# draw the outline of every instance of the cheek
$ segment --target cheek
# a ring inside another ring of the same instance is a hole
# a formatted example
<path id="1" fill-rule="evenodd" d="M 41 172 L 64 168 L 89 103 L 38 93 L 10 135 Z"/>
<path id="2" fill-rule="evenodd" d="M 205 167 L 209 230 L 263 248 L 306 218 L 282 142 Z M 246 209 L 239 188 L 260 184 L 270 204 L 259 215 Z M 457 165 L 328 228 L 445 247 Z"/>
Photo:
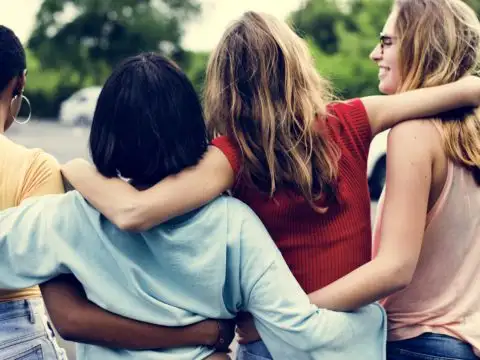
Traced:
<path id="1" fill-rule="evenodd" d="M 388 78 L 389 78 L 390 87 L 394 88 L 395 90 L 400 87 L 401 83 L 401 76 L 400 71 L 399 60 L 396 52 L 392 49 L 391 53 L 386 60 L 388 65 L 390 69 Z"/>
<path id="2" fill-rule="evenodd" d="M 392 82 L 394 82 L 397 87 L 398 85 L 399 87 L 401 78 L 400 74 L 400 70 L 398 66 L 394 66 L 396 67 L 392 67 L 391 72 Z"/>

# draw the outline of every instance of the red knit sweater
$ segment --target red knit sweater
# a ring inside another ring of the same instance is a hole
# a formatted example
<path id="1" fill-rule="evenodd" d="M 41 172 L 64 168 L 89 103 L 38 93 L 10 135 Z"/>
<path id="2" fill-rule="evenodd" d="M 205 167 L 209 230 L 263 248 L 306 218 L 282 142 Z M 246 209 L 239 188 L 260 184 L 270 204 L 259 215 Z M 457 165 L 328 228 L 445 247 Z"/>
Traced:
<path id="1" fill-rule="evenodd" d="M 283 255 L 293 274 L 305 291 L 309 293 L 323 287 L 345 275 L 371 259 L 371 234 L 370 201 L 366 174 L 368 150 L 372 135 L 365 108 L 359 98 L 345 103 L 336 103 L 329 106 L 330 115 L 327 120 L 327 126 L 333 140 L 341 150 L 341 158 L 339 163 L 338 192 L 341 203 L 330 205 L 326 214 L 320 214 L 314 211 L 302 197 L 293 195 L 285 190 L 278 190 L 272 199 L 255 189 L 241 185 L 241 176 L 237 179 L 239 183 L 234 190 L 234 196 L 249 205 L 261 219 Z M 216 138 L 213 142 L 227 157 L 238 177 L 241 167 L 241 157 L 238 147 L 230 138 L 224 136 Z"/>

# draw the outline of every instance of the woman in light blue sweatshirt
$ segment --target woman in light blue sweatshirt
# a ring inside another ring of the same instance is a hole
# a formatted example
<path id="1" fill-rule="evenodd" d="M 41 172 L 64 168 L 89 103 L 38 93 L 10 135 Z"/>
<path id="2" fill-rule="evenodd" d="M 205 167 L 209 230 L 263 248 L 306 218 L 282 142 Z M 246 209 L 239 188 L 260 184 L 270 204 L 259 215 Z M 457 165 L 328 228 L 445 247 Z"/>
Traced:
<path id="1" fill-rule="evenodd" d="M 209 318 L 234 318 L 239 311 L 248 311 L 254 316 L 257 328 L 274 359 L 379 360 L 385 358 L 385 316 L 381 307 L 374 304 L 350 313 L 335 312 L 316 308 L 295 280 L 262 223 L 248 207 L 234 198 L 221 196 L 201 208 L 142 233 L 131 233 L 120 230 L 97 211 L 76 190 L 63 195 L 54 195 L 26 200 L 19 208 L 13 208 L 0 213 L 0 288 L 23 288 L 42 283 L 62 274 L 73 273 L 83 285 L 89 299 L 103 308 L 117 314 L 142 321 L 167 326 L 183 326 Z M 90 139 L 90 150 L 97 169 L 105 176 L 122 176 L 139 188 L 146 188 L 166 177 L 196 164 L 205 153 L 208 143 L 201 107 L 192 85 L 177 66 L 159 55 L 143 54 L 128 59 L 117 68 L 106 82 L 99 98 L 94 117 Z M 93 345 L 79 344 L 78 359 L 178 359 L 205 359 L 213 353 L 212 349 L 203 346 L 153 351 L 137 351 L 113 349 Z"/>

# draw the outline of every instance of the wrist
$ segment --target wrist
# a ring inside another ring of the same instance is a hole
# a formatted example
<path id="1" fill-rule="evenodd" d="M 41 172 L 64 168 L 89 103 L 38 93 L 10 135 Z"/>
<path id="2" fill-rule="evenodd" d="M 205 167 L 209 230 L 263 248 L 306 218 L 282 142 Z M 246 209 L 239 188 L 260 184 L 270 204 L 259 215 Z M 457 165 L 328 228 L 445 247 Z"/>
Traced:
<path id="1" fill-rule="evenodd" d="M 225 320 L 221 319 L 216 321 L 217 331 L 217 337 L 215 342 L 213 346 L 217 351 L 224 352 L 229 352 L 229 346 L 232 341 L 234 337 L 235 325 L 235 321 L 232 319 Z"/>
<path id="2" fill-rule="evenodd" d="M 192 345 L 201 345 L 210 347 L 214 347 L 217 341 L 219 334 L 219 329 L 216 320 L 205 320 L 198 323 L 191 325 L 193 331 L 189 333 L 192 335 Z"/>
<path id="3" fill-rule="evenodd" d="M 216 344 L 220 335 L 220 328 L 217 320 L 207 320 L 205 321 L 206 339 L 205 337 L 206 342 L 205 344 L 211 347 L 215 347 Z"/>

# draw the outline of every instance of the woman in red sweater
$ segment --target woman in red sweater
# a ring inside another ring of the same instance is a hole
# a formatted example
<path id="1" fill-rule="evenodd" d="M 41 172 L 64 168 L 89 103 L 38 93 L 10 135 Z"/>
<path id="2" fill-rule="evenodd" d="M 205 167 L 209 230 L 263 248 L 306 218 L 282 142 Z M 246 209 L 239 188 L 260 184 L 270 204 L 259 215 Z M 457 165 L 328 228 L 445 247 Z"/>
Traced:
<path id="1" fill-rule="evenodd" d="M 91 165 L 81 160 L 75 160 L 64 167 L 64 173 L 73 186 L 107 217 L 121 228 L 131 230 L 143 230 L 203 205 L 226 190 L 249 205 L 263 221 L 286 260 L 293 274 L 306 292 L 311 293 L 329 284 L 368 262 L 371 257 L 371 236 L 370 203 L 366 175 L 368 149 L 373 136 L 404 120 L 431 115 L 460 106 L 478 105 L 480 89 L 479 80 L 471 77 L 447 85 L 388 96 L 377 96 L 332 103 L 328 83 L 318 75 L 306 44 L 285 23 L 267 15 L 248 12 L 228 29 L 210 59 L 207 71 L 205 97 L 205 109 L 212 135 L 222 134 L 212 141 L 212 146 L 198 165 L 166 180 L 147 190 L 139 192 L 121 180 L 102 178 Z M 240 353 L 252 352 L 268 357 L 268 352 L 260 342 L 241 349 Z"/>

